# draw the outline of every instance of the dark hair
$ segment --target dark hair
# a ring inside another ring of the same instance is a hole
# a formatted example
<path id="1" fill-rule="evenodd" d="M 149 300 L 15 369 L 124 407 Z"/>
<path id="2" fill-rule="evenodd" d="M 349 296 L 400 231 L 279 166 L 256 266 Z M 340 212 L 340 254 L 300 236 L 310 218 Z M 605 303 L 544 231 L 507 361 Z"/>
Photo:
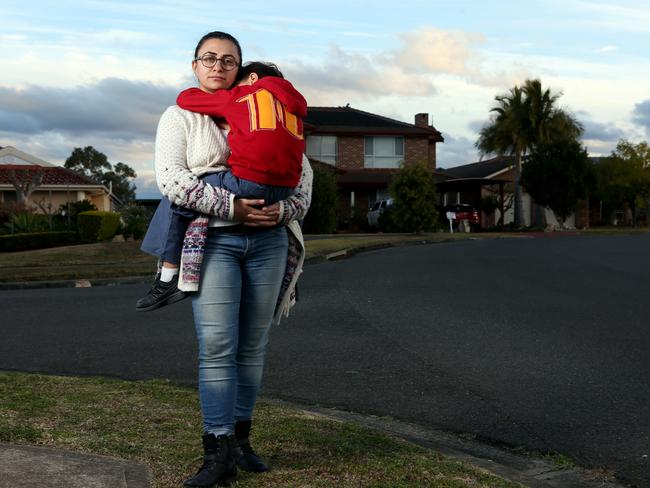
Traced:
<path id="1" fill-rule="evenodd" d="M 239 57 L 239 64 L 241 67 L 242 59 L 242 52 L 241 47 L 237 39 L 233 36 L 227 33 L 219 31 L 214 31 L 206 34 L 201 38 L 197 45 L 195 49 L 194 57 L 195 59 L 198 57 L 198 53 L 201 47 L 204 42 L 210 39 L 216 39 L 227 40 L 233 43 L 236 47 Z"/>
<path id="2" fill-rule="evenodd" d="M 236 84 L 253 73 L 257 74 L 258 78 L 271 77 L 285 78 L 275 63 L 256 61 L 253 62 L 248 62 L 239 69 L 236 80 Z"/>

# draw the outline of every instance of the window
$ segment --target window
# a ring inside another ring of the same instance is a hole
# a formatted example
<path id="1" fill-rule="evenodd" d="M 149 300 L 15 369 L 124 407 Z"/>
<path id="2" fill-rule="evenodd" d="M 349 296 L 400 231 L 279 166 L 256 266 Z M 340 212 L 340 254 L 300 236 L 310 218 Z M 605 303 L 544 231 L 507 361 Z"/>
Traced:
<path id="1" fill-rule="evenodd" d="M 336 136 L 325 136 L 312 135 L 307 136 L 306 145 L 306 150 L 307 156 L 330 164 L 335 165 L 337 160 L 337 140 Z"/>
<path id="2" fill-rule="evenodd" d="M 17 200 L 17 195 L 15 191 L 13 190 L 9 190 L 11 191 L 6 191 L 2 192 L 2 201 L 5 202 L 16 202 Z"/>
<path id="3" fill-rule="evenodd" d="M 365 162 L 364 166 L 367 168 L 398 168 L 400 163 L 404 160 L 404 138 L 399 136 L 367 136 L 365 139 Z"/>

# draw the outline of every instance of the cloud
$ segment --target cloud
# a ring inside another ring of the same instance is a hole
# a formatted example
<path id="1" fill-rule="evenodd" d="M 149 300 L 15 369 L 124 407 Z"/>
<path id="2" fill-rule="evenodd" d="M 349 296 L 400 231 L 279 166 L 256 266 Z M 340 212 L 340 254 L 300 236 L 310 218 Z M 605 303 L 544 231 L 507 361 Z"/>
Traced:
<path id="1" fill-rule="evenodd" d="M 607 143 L 616 142 L 621 138 L 625 137 L 625 133 L 622 129 L 611 123 L 602 123 L 591 119 L 588 113 L 580 110 L 577 114 L 578 120 L 583 126 L 584 130 L 583 139 L 586 141 L 598 141 L 602 143 Z"/>
<path id="2" fill-rule="evenodd" d="M 475 140 L 462 136 L 454 136 L 447 133 L 442 133 L 445 140 L 444 144 L 437 144 L 437 168 L 449 168 L 461 165 L 469 164 L 479 160 L 479 156 L 474 144 Z"/>
<path id="3" fill-rule="evenodd" d="M 49 132 L 57 132 L 66 134 L 85 135 L 98 133 L 129 141 L 137 138 L 153 136 L 160 115 L 166 107 L 173 104 L 180 87 L 165 85 L 156 85 L 150 82 L 138 82 L 115 78 L 108 78 L 95 83 L 69 88 L 57 88 L 29 86 L 23 89 L 0 87 L 0 131 L 7 133 L 38 134 Z"/>
<path id="4" fill-rule="evenodd" d="M 486 39 L 480 34 L 447 31 L 429 27 L 396 34 L 396 47 L 376 52 L 355 52 L 334 44 L 330 45 L 322 63 L 317 63 L 312 60 L 292 59 L 282 62 L 284 70 L 289 78 L 305 91 L 310 103 L 319 105 L 334 104 L 339 105 L 349 100 L 367 100 L 377 97 L 407 96 L 414 97 L 434 96 L 438 93 L 434 82 L 442 77 L 460 78 L 471 84 L 486 86 L 507 86 L 528 76 L 528 72 L 520 68 L 512 72 L 489 70 L 483 67 L 479 49 Z"/>
<path id="5" fill-rule="evenodd" d="M 416 31 L 398 34 L 398 38 L 403 44 L 395 50 L 386 53 L 386 58 L 404 70 L 417 73 L 443 73 L 457 75 L 464 75 L 472 71 L 469 63 L 477 58 L 475 47 L 485 42 L 485 38 L 479 34 L 446 31 L 434 28 L 424 28 Z"/>
<path id="6" fill-rule="evenodd" d="M 581 15 L 576 19 L 580 23 L 599 27 L 601 29 L 647 33 L 648 22 L 650 22 L 650 12 L 648 11 L 646 2 L 628 2 L 628 5 L 623 5 L 624 2 L 600 2 L 593 1 L 579 1 L 574 6 Z M 566 6 L 566 1 L 561 3 Z"/>
<path id="7" fill-rule="evenodd" d="M 595 52 L 602 53 L 607 53 L 612 52 L 617 50 L 617 46 L 611 45 L 606 45 L 608 46 L 604 46 L 596 50 L 598 51 Z"/>
<path id="8" fill-rule="evenodd" d="M 377 58 L 359 53 L 347 52 L 336 45 L 332 45 L 326 54 L 324 63 L 319 66 L 299 60 L 290 61 L 284 65 L 285 74 L 300 88 L 304 88 L 311 105 L 333 104 L 340 105 L 345 100 L 352 96 L 358 99 L 368 99 L 378 96 L 405 95 L 418 96 L 429 96 L 435 94 L 435 89 L 429 78 L 420 74 L 406 72 L 391 63 L 383 64 Z"/>
<path id="9" fill-rule="evenodd" d="M 649 138 L 650 136 L 650 99 L 649 99 L 635 105 L 633 112 L 633 120 L 636 124 L 640 125 L 645 128 L 646 133 Z"/>

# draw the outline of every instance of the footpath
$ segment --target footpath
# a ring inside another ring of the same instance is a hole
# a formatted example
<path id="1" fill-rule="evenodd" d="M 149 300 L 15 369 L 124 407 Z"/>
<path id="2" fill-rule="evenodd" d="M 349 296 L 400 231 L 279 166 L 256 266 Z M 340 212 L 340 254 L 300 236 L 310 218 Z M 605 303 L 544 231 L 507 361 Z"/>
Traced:
<path id="1" fill-rule="evenodd" d="M 272 400 L 267 401 L 337 421 L 349 422 L 386 433 L 432 450 L 450 458 L 488 471 L 507 480 L 532 488 L 625 488 L 621 484 L 579 467 L 560 468 L 550 459 L 524 455 L 440 431 L 435 431 L 389 418 L 364 415 Z M 36 487 L 45 488 L 145 488 L 151 487 L 152 475 L 148 467 L 134 461 L 46 447 L 0 443 L 0 488 Z M 483 238 L 526 237 L 513 235 L 463 235 L 429 234 L 421 236 L 356 236 L 348 238 L 312 237 L 307 241 L 308 254 L 306 265 L 349 257 L 359 252 L 397 246 L 425 244 Z M 151 281 L 150 275 L 50 280 L 0 282 L 0 290 L 58 287 L 85 287 L 141 283 Z M 0 261 L 0 272 L 4 268 Z"/>

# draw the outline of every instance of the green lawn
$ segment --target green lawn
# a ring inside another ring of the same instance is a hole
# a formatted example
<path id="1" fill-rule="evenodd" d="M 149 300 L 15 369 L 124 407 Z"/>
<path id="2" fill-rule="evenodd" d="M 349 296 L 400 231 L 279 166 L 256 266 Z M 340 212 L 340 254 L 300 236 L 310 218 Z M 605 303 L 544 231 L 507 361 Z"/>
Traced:
<path id="1" fill-rule="evenodd" d="M 194 473 L 201 463 L 200 438 L 201 424 L 196 390 L 175 386 L 163 381 L 142 381 L 132 382 L 98 378 L 61 377 L 18 373 L 0 373 L 0 441 L 20 444 L 39 445 L 127 458 L 146 464 L 154 472 L 153 488 L 179 487 L 184 478 Z M 481 470 L 444 457 L 436 453 L 370 429 L 285 407 L 262 403 L 257 407 L 252 439 L 257 451 L 271 464 L 271 471 L 260 475 L 241 473 L 235 487 L 415 487 L 427 486 L 444 488 L 482 487 L 522 488 L 520 484 L 510 482 Z"/>

